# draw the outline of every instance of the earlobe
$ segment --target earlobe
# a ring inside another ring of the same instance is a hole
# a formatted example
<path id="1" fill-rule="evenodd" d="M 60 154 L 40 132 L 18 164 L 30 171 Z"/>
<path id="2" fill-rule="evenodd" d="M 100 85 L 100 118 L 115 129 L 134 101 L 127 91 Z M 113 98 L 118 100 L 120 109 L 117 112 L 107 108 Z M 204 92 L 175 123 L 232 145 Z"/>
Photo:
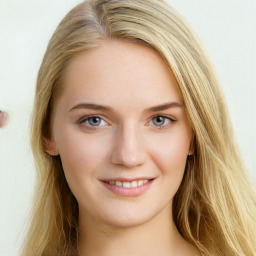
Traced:
<path id="1" fill-rule="evenodd" d="M 188 155 L 191 156 L 194 154 L 194 148 L 192 142 L 191 144 Z"/>
<path id="2" fill-rule="evenodd" d="M 52 139 L 44 139 L 45 152 L 52 156 L 56 156 L 59 155 L 58 151 L 56 147 L 55 141 Z"/>

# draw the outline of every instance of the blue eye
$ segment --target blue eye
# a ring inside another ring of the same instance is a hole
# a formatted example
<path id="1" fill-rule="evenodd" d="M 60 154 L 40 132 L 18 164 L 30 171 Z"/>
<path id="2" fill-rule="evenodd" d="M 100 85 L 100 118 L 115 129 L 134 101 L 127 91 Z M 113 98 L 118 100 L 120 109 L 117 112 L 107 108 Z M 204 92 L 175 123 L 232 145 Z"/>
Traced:
<path id="1" fill-rule="evenodd" d="M 93 116 L 89 117 L 85 119 L 82 121 L 81 122 L 81 123 L 85 123 L 88 126 L 93 126 L 95 127 L 105 125 L 106 123 L 103 119 L 97 116 Z"/>
<path id="2" fill-rule="evenodd" d="M 152 117 L 151 123 L 152 121 L 153 125 L 160 127 L 164 126 L 171 122 L 172 122 L 176 121 L 172 119 L 169 117 L 161 116 L 157 116 L 153 118 Z"/>

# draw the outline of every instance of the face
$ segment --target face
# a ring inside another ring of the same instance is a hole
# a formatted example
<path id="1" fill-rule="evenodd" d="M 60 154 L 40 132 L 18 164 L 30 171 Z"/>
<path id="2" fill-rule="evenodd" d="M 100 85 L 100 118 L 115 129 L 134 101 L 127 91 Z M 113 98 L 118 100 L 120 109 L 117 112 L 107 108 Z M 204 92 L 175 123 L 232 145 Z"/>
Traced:
<path id="1" fill-rule="evenodd" d="M 64 77 L 64 89 L 55 106 L 52 136 L 48 144 L 48 153 L 60 155 L 65 175 L 68 183 L 79 204 L 79 215 L 88 220 L 92 219 L 105 224 L 120 227 L 132 226 L 144 223 L 165 210 L 172 208 L 172 199 L 179 187 L 183 176 L 187 157 L 190 151 L 191 131 L 187 121 L 181 96 L 175 79 L 171 74 L 158 54 L 150 47 L 129 42 L 114 40 L 101 42 L 101 45 L 78 56 L 70 63 Z"/>

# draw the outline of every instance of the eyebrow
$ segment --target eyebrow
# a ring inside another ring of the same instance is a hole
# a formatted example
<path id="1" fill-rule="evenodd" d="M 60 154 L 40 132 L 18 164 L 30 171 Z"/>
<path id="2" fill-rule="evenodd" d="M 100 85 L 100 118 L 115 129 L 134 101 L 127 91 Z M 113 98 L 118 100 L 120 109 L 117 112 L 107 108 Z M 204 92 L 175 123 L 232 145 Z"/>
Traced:
<path id="1" fill-rule="evenodd" d="M 96 104 L 90 103 L 81 103 L 77 105 L 70 109 L 69 112 L 70 112 L 77 109 L 88 109 L 99 110 L 107 112 L 113 112 L 113 109 L 110 107 Z"/>
<path id="2" fill-rule="evenodd" d="M 171 108 L 183 108 L 183 104 L 178 102 L 170 102 L 166 103 L 159 105 L 151 107 L 145 110 L 144 112 L 155 112 L 165 110 Z"/>
<path id="3" fill-rule="evenodd" d="M 77 105 L 76 105 L 69 110 L 69 112 L 79 109 L 87 109 L 100 110 L 106 112 L 114 112 L 114 111 L 111 107 L 97 104 L 91 103 L 81 103 Z M 166 103 L 148 108 L 145 110 L 143 111 L 146 112 L 155 112 L 165 110 L 171 108 L 183 108 L 183 104 L 178 102 L 170 102 Z"/>

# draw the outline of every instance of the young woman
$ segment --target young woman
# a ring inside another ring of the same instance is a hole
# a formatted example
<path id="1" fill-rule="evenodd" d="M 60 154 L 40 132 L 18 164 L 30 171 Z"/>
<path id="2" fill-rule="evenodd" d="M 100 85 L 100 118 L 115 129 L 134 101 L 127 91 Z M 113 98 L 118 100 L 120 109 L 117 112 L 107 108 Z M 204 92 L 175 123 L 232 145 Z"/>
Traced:
<path id="1" fill-rule="evenodd" d="M 256 200 L 254 188 L 250 183 L 235 142 L 224 98 L 209 62 L 194 35 L 179 15 L 162 1 L 146 0 L 89 0 L 77 6 L 60 23 L 49 44 L 38 75 L 34 111 L 32 121 L 32 145 L 38 173 L 31 223 L 22 255 L 66 256 L 75 255 L 83 256 L 96 255 L 107 256 L 128 255 L 194 256 L 198 255 L 217 256 L 233 255 L 253 256 L 256 252 Z"/>

